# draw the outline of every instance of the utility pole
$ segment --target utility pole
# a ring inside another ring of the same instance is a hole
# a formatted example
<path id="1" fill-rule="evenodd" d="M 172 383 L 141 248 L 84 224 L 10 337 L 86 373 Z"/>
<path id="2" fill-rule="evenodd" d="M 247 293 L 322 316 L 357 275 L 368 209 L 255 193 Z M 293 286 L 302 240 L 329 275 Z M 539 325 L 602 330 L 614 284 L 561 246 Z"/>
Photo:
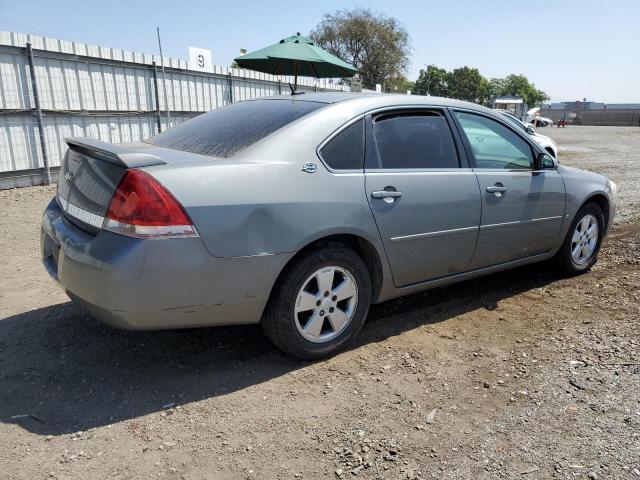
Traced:
<path id="1" fill-rule="evenodd" d="M 171 120 L 169 106 L 168 102 L 167 87 L 166 82 L 165 71 L 161 41 L 159 27 L 157 27 L 157 34 L 160 56 L 161 62 L 161 66 L 163 82 L 164 97 L 165 101 L 165 105 L 167 116 L 167 128 L 169 128 Z"/>
<path id="2" fill-rule="evenodd" d="M 28 42 L 26 45 L 29 68 L 30 72 L 34 104 L 34 112 L 38 129 L 41 150 L 46 177 L 45 179 L 46 185 L 51 185 L 51 175 L 49 163 L 48 154 L 43 122 L 42 112 L 39 98 L 39 94 L 33 55 L 32 44 Z"/>
<path id="3" fill-rule="evenodd" d="M 159 96 L 156 62 L 154 60 L 152 63 L 153 71 L 154 91 L 155 95 L 156 111 L 157 129 L 157 133 L 161 133 L 162 129 L 161 124 L 161 116 Z"/>
<path id="4" fill-rule="evenodd" d="M 427 91 L 426 93 L 428 97 L 430 94 L 430 87 L 431 73 L 430 69 L 431 67 L 435 67 L 435 64 L 431 64 L 429 65 L 425 65 L 427 73 Z"/>

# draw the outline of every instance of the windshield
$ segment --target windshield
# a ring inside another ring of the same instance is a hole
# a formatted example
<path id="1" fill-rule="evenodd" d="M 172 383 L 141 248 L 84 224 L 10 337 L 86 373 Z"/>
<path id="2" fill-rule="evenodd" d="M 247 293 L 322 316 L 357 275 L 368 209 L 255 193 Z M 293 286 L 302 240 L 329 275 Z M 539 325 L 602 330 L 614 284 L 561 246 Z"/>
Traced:
<path id="1" fill-rule="evenodd" d="M 221 157 L 229 157 L 250 146 L 279 129 L 312 112 L 327 105 L 316 102 L 284 100 L 257 100 L 236 103 L 198 116 L 146 140 L 144 142 L 164 147 L 200 154 Z"/>

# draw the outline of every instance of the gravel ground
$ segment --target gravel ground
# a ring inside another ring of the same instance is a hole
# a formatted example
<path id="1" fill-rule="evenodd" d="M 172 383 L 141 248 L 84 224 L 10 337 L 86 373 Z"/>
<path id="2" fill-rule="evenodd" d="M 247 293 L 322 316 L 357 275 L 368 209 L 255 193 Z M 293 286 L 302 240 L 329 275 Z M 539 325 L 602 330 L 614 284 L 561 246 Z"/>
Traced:
<path id="1" fill-rule="evenodd" d="M 640 218 L 640 127 L 615 127 L 581 126 L 562 128 L 550 127 L 537 129 L 538 133 L 549 136 L 558 142 L 559 148 L 558 156 L 561 163 L 597 172 L 608 177 L 618 185 L 620 201 L 615 223 L 629 222 Z"/>
<path id="2" fill-rule="evenodd" d="M 122 332 L 101 325 L 75 307 L 47 276 L 39 261 L 39 220 L 54 189 L 34 187 L 0 193 L 0 477 L 15 479 L 157 478 L 168 479 L 421 478 L 640 479 L 640 239 L 639 204 L 640 128 L 569 127 L 540 130 L 560 141 L 562 162 L 608 174 L 620 185 L 621 213 L 593 271 L 577 278 L 560 278 L 545 264 L 527 267 L 374 306 L 356 346 L 332 359 L 313 363 L 296 361 L 275 350 L 256 327 L 156 332 Z"/>

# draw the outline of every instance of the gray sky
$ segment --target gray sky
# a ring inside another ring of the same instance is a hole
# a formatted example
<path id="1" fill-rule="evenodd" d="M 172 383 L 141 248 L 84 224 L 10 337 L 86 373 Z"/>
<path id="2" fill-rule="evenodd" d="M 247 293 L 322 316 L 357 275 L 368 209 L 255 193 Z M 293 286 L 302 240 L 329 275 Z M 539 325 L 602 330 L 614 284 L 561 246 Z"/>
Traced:
<path id="1" fill-rule="evenodd" d="M 640 0 L 475 0 L 423 1 L 411 0 L 344 2 L 334 0 L 273 2 L 244 0 L 240 2 L 195 0 L 191 1 L 138 0 L 99 2 L 68 0 L 28 1 L 0 0 L 0 30 L 28 32 L 87 43 L 147 52 L 157 52 L 155 26 L 161 27 L 165 55 L 186 59 L 188 46 L 211 48 L 216 64 L 229 65 L 242 47 L 251 51 L 275 42 L 298 31 L 306 34 L 320 21 L 323 14 L 337 9 L 363 6 L 397 17 L 411 34 L 413 53 L 407 78 L 414 80 L 425 63 L 450 69 L 465 65 L 478 68 L 485 77 L 502 77 L 511 73 L 524 74 L 555 101 L 583 99 L 610 102 L 640 102 Z"/>

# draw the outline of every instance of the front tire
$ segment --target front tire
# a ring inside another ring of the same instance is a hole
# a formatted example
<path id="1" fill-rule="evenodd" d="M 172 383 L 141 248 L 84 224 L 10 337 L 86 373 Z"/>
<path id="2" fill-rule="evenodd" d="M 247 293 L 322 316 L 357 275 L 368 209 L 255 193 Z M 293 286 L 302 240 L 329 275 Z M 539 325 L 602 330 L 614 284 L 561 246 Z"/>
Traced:
<path id="1" fill-rule="evenodd" d="M 595 265 L 605 229 L 605 218 L 602 210 L 596 203 L 588 203 L 582 206 L 574 218 L 563 244 L 556 256 L 556 260 L 563 271 L 570 275 L 577 275 L 585 272 Z"/>
<path id="2" fill-rule="evenodd" d="M 285 270 L 275 286 L 261 322 L 264 332 L 275 345 L 287 353 L 305 360 L 314 360 L 332 355 L 344 348 L 357 334 L 363 326 L 371 301 L 371 281 L 369 272 L 363 260 L 355 251 L 340 244 L 332 244 L 304 254 Z"/>

